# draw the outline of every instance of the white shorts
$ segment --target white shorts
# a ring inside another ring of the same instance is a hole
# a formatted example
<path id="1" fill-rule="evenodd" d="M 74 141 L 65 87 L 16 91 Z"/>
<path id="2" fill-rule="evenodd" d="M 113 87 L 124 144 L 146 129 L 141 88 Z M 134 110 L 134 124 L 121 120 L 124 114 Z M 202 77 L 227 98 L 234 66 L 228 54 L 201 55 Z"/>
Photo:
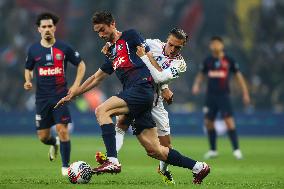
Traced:
<path id="1" fill-rule="evenodd" d="M 155 121 L 157 128 L 158 136 L 162 136 L 169 135 L 170 133 L 170 129 L 168 113 L 165 109 L 163 103 L 163 98 L 160 97 L 158 100 L 156 107 L 155 105 L 154 105 L 151 112 L 152 114 L 153 120 Z"/>

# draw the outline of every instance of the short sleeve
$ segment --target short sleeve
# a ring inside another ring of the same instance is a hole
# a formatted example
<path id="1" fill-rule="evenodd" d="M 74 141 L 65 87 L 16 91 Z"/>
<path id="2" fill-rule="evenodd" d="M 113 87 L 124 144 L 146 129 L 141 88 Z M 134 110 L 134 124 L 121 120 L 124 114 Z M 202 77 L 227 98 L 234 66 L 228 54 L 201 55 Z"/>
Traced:
<path id="1" fill-rule="evenodd" d="M 139 33 L 135 30 L 129 30 L 130 34 L 130 36 L 134 42 L 134 44 L 132 45 L 137 46 L 141 45 L 145 47 L 145 51 L 146 53 L 150 51 L 150 47 L 147 44 L 145 40 L 140 33 Z"/>
<path id="2" fill-rule="evenodd" d="M 82 60 L 78 51 L 75 51 L 72 47 L 68 46 L 67 47 L 66 57 L 67 61 L 68 61 L 72 64 L 76 66 L 78 66 L 78 65 Z"/>
<path id="3" fill-rule="evenodd" d="M 207 74 L 208 72 L 208 65 L 207 67 L 208 63 L 207 65 L 207 59 L 205 59 L 200 66 L 200 70 L 203 74 Z"/>
<path id="4" fill-rule="evenodd" d="M 112 62 L 106 57 L 105 60 L 105 62 L 100 68 L 102 71 L 110 75 L 114 72 L 114 70 L 112 66 Z"/>
<path id="5" fill-rule="evenodd" d="M 33 70 L 35 63 L 34 59 L 31 52 L 31 49 L 29 49 L 28 54 L 26 58 L 25 68 L 29 70 Z"/>
<path id="6" fill-rule="evenodd" d="M 237 73 L 239 70 L 239 66 L 237 62 L 235 61 L 236 60 L 230 57 L 229 59 L 230 65 L 230 72 L 235 73 Z"/>

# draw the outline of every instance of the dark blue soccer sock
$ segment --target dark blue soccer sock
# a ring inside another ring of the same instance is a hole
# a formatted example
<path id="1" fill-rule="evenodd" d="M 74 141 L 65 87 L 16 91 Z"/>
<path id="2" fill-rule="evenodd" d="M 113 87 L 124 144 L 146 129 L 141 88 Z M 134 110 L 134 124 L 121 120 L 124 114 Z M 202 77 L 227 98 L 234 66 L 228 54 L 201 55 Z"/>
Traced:
<path id="1" fill-rule="evenodd" d="M 229 137 L 233 148 L 234 150 L 239 149 L 238 139 L 236 130 L 235 129 L 231 129 L 227 131 Z"/>
<path id="2" fill-rule="evenodd" d="M 215 151 L 216 149 L 216 145 L 217 137 L 216 130 L 214 129 L 210 129 L 209 131 L 209 128 L 207 132 L 208 134 L 208 138 L 210 147 L 210 151 L 211 150 Z"/>
<path id="3" fill-rule="evenodd" d="M 62 167 L 68 167 L 69 165 L 70 160 L 71 146 L 71 142 L 69 141 L 60 141 L 60 151 L 62 162 Z"/>
<path id="4" fill-rule="evenodd" d="M 115 127 L 113 123 L 108 123 L 110 124 L 105 124 L 101 125 L 102 135 L 103 140 L 106 148 L 108 158 L 109 157 L 113 157 L 117 158 L 116 143 L 116 141 L 115 134 L 116 136 Z"/>
<path id="5" fill-rule="evenodd" d="M 50 137 L 50 138 L 44 141 L 42 141 L 44 144 L 49 145 L 56 145 L 56 138 L 53 136 Z"/>
<path id="6" fill-rule="evenodd" d="M 169 148 L 169 151 L 167 160 L 165 162 L 171 165 L 180 167 L 187 168 L 191 170 L 192 170 L 197 161 L 194 160 L 190 158 L 186 157 L 182 155 L 177 151 L 173 149 Z"/>

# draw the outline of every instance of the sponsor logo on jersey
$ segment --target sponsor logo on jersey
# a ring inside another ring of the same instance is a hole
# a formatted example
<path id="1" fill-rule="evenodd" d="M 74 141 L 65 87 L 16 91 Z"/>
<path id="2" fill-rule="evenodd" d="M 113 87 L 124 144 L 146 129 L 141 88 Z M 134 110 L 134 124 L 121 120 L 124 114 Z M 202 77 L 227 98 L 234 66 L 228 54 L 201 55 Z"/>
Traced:
<path id="1" fill-rule="evenodd" d="M 57 67 L 39 67 L 39 76 L 63 76 L 63 68 Z"/>
<path id="2" fill-rule="evenodd" d="M 227 76 L 226 71 L 222 70 L 212 70 L 208 72 L 208 77 L 213 78 L 225 78 Z"/>
<path id="3" fill-rule="evenodd" d="M 125 61 L 124 57 L 118 57 L 113 63 L 113 69 L 116 70 L 119 66 L 120 68 L 120 66 L 124 61 L 125 63 Z"/>

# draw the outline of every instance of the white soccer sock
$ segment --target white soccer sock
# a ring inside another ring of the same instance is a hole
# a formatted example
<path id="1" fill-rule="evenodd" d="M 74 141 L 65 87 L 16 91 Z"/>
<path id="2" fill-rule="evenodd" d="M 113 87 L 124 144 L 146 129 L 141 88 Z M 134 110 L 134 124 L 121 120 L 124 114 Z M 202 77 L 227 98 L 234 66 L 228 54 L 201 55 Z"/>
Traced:
<path id="1" fill-rule="evenodd" d="M 161 170 L 164 174 L 165 171 L 168 171 L 168 164 L 163 161 L 160 161 L 159 168 L 160 166 L 160 172 Z"/>
<path id="2" fill-rule="evenodd" d="M 121 129 L 122 128 L 115 127 L 116 133 L 116 149 L 118 153 L 121 148 L 122 147 L 125 133 L 126 132 Z"/>
<path id="3" fill-rule="evenodd" d="M 108 157 L 108 160 L 111 162 L 115 164 L 119 164 L 119 162 L 117 158 L 113 157 Z"/>
<path id="4" fill-rule="evenodd" d="M 203 168 L 203 162 L 196 162 L 196 163 L 193 168 L 192 171 L 194 173 L 199 173 Z"/>

